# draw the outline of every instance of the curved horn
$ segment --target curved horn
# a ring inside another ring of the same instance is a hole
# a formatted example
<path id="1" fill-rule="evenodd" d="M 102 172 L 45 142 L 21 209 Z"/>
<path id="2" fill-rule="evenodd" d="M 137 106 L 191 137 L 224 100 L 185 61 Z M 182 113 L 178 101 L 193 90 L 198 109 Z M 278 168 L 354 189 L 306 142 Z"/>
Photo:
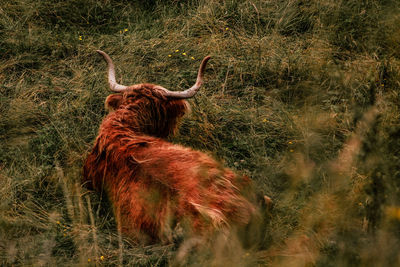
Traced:
<path id="1" fill-rule="evenodd" d="M 171 97 L 183 99 L 189 98 L 194 96 L 200 88 L 203 82 L 203 75 L 208 61 L 211 57 L 210 56 L 206 56 L 202 61 L 198 71 L 197 79 L 195 84 L 190 88 L 184 91 L 179 92 L 173 91 L 169 91 L 168 89 L 161 87 L 159 88 L 164 91 L 164 95 L 168 97 Z"/>
<path id="2" fill-rule="evenodd" d="M 110 87 L 111 90 L 115 92 L 121 92 L 127 89 L 127 86 L 121 85 L 117 83 L 116 84 L 115 73 L 115 68 L 111 58 L 110 59 L 109 55 L 104 52 L 100 50 L 96 50 L 99 54 L 103 56 L 104 60 L 107 62 L 108 66 L 108 80 Z"/>

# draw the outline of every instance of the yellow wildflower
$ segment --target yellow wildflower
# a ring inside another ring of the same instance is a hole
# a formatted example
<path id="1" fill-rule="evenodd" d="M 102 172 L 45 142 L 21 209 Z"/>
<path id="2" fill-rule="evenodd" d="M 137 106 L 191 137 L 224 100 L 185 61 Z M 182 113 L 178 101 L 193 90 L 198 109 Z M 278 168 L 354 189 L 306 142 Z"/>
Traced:
<path id="1" fill-rule="evenodd" d="M 88 262 L 91 262 L 91 260 L 92 259 L 88 258 Z"/>
<path id="2" fill-rule="evenodd" d="M 228 31 L 229 29 L 230 28 L 226 27 L 225 30 Z"/>
<path id="3" fill-rule="evenodd" d="M 184 52 L 181 54 L 184 56 L 188 55 Z"/>
<path id="4" fill-rule="evenodd" d="M 295 151 L 292 149 L 290 149 L 290 152 L 293 153 Z"/>
<path id="5" fill-rule="evenodd" d="M 179 49 L 178 49 L 176 50 L 175 51 L 175 52 L 179 52 Z"/>
<path id="6" fill-rule="evenodd" d="M 391 218 L 394 219 L 400 220 L 400 208 L 398 207 L 390 207 L 386 208 L 386 215 Z"/>
<path id="7" fill-rule="evenodd" d="M 124 32 L 127 32 L 129 30 L 126 28 L 125 27 Z"/>
<path id="8" fill-rule="evenodd" d="M 81 35 L 80 37 L 79 35 L 79 40 L 83 40 Z"/>
<path id="9" fill-rule="evenodd" d="M 168 57 L 172 57 L 171 53 L 170 55 L 169 53 Z"/>
<path id="10" fill-rule="evenodd" d="M 294 143 L 291 141 L 288 142 L 289 146 L 290 145 Z"/>
<path id="11" fill-rule="evenodd" d="M 101 262 L 102 261 L 104 260 L 104 256 L 102 255 L 100 258 Z"/>
<path id="12" fill-rule="evenodd" d="M 268 121 L 265 117 L 262 121 L 263 123 L 264 121 L 264 123 Z"/>
<path id="13" fill-rule="evenodd" d="M 195 58 L 193 57 L 190 58 L 193 60 L 195 60 Z"/>

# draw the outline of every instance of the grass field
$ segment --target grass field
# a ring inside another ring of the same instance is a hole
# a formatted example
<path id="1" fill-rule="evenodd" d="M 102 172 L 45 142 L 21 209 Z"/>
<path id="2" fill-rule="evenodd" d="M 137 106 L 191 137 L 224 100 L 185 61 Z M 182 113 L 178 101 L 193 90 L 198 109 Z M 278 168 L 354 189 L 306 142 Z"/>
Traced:
<path id="1" fill-rule="evenodd" d="M 0 266 L 65 266 L 84 265 L 165 266 L 183 263 L 193 266 L 400 266 L 400 3 L 396 0 L 303 1 L 299 0 L 209 0 L 130 1 L 104 0 L 0 0 Z M 171 90 L 184 90 L 193 84 L 200 61 L 206 55 L 212 56 L 206 71 L 204 88 L 191 100 L 192 113 L 185 118 L 178 133 L 171 141 L 210 153 L 231 168 L 252 177 L 257 190 L 271 197 L 274 203 L 256 243 L 249 247 L 242 247 L 239 242 L 216 239 L 214 248 L 190 254 L 172 244 L 144 246 L 125 239 L 118 234 L 110 207 L 95 193 L 80 187 L 83 162 L 92 145 L 102 119 L 105 115 L 104 101 L 108 93 L 105 64 L 96 53 L 97 48 L 111 55 L 117 66 L 117 80 L 124 84 L 147 82 L 159 84 Z M 177 261 L 184 254 L 185 261 Z"/>

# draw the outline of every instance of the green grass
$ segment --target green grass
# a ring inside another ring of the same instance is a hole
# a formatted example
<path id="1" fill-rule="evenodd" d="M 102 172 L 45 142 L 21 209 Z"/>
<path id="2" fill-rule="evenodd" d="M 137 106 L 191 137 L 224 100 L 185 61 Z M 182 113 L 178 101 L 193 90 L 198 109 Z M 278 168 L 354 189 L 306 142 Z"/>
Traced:
<path id="1" fill-rule="evenodd" d="M 222 265 L 243 266 L 399 266 L 400 232 L 400 105 L 400 6 L 397 0 L 376 1 L 296 1 L 192 0 L 116 1 L 0 0 L 0 263 L 5 266 L 20 265 L 50 266 L 105 265 L 161 266 L 179 264 L 179 258 L 194 266 Z M 212 55 L 206 73 L 206 84 L 191 102 L 192 113 L 185 118 L 177 135 L 171 141 L 210 153 L 230 167 L 253 178 L 256 189 L 272 197 L 275 206 L 268 212 L 262 231 L 257 233 L 259 242 L 249 248 L 242 247 L 233 234 L 229 242 L 218 236 L 214 248 L 186 254 L 185 246 L 163 245 L 142 246 L 119 236 L 110 207 L 97 193 L 87 191 L 80 186 L 81 170 L 86 154 L 90 149 L 104 114 L 104 101 L 108 93 L 104 61 L 95 53 L 96 48 L 111 54 L 117 66 L 117 79 L 124 84 L 152 82 L 173 90 L 182 90 L 193 84 L 200 61 L 206 55 Z"/>

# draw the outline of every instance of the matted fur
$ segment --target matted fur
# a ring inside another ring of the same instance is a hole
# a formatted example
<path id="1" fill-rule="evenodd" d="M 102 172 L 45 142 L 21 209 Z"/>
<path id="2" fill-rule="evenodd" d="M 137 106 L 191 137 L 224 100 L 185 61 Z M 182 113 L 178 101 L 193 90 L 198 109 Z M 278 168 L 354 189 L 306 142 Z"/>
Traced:
<path id="1" fill-rule="evenodd" d="M 237 175 L 204 153 L 168 142 L 164 139 L 174 132 L 178 119 L 182 117 L 189 107 L 186 100 L 166 98 L 156 86 L 151 84 L 141 84 L 130 87 L 125 93 L 109 95 L 105 103 L 111 111 L 102 122 L 93 148 L 86 160 L 84 167 L 84 184 L 97 191 L 105 191 L 113 206 L 121 231 L 132 238 L 146 237 L 152 241 L 170 239 L 171 233 L 177 224 L 196 234 L 202 234 L 217 228 L 224 228 L 234 224 L 247 224 L 255 211 L 255 207 L 244 196 L 250 187 L 250 179 Z"/>

